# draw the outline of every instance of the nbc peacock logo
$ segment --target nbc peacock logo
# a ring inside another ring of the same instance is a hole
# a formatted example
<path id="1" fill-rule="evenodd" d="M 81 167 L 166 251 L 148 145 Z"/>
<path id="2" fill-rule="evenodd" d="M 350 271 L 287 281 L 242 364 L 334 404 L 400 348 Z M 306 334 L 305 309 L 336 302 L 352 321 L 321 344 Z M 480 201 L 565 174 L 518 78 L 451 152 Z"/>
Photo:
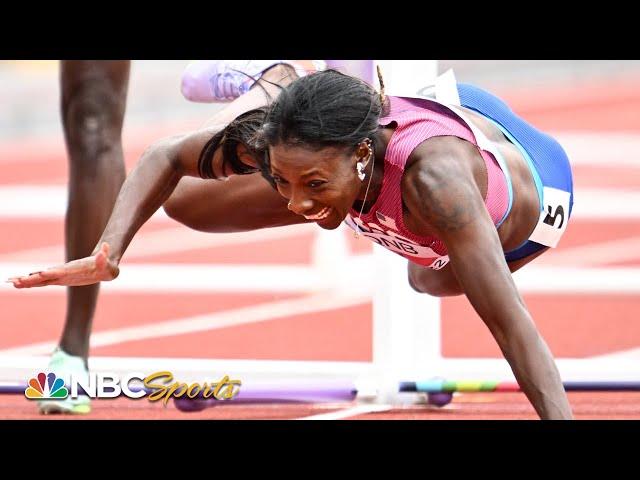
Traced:
<path id="1" fill-rule="evenodd" d="M 29 399 L 63 399 L 68 397 L 68 390 L 65 386 L 62 378 L 58 378 L 53 372 L 47 374 L 40 372 L 36 377 L 29 379 L 28 386 L 25 391 L 25 396 Z"/>

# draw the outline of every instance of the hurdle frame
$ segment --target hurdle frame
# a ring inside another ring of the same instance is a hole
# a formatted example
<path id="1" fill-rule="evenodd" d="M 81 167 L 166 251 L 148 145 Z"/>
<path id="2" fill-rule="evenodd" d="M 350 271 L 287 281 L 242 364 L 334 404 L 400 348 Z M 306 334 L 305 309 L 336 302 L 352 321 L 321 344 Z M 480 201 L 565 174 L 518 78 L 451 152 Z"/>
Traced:
<path id="1" fill-rule="evenodd" d="M 281 291 L 324 291 L 337 296 L 356 287 L 373 298 L 373 356 L 371 362 L 336 362 L 194 359 L 91 357 L 90 362 L 92 371 L 122 374 L 138 371 L 172 370 L 176 378 L 186 381 L 201 381 L 207 375 L 215 376 L 222 372 L 249 382 L 315 377 L 323 379 L 351 379 L 365 391 L 374 395 L 395 382 L 435 377 L 477 379 L 514 380 L 513 374 L 506 360 L 481 358 L 443 358 L 441 348 L 440 300 L 414 291 L 408 286 L 406 260 L 375 245 L 373 255 L 349 256 L 344 231 L 340 234 L 318 230 L 314 242 L 314 261 L 311 267 L 277 270 L 282 273 L 304 279 L 298 287 L 286 284 Z M 537 267 L 533 265 L 513 275 L 518 286 L 527 285 L 527 291 L 568 287 L 561 282 L 562 275 L 579 279 L 582 271 L 585 279 L 582 289 L 602 291 L 603 285 L 631 294 L 640 292 L 639 275 L 626 269 L 596 269 L 581 269 Z M 579 381 L 607 379 L 613 381 L 640 380 L 640 362 L 631 363 L 623 358 L 605 358 L 587 359 L 557 358 L 556 362 L 563 380 Z M 437 61 L 408 61 L 376 60 L 373 65 L 380 65 L 384 76 L 387 95 L 411 94 L 436 77 Z M 13 355 L 0 355 L 0 373 L 3 380 L 23 381 L 35 372 L 46 368 L 50 355 Z M 215 267 L 205 267 L 235 288 L 235 279 L 245 275 L 239 270 L 235 277 L 232 273 L 233 267 Z M 106 290 L 124 288 L 127 284 L 128 271 L 124 270 L 121 278 L 112 284 L 103 285 Z M 586 277 L 596 275 L 609 275 L 610 282 L 590 283 Z M 275 267 L 265 267 L 264 272 L 273 272 Z M 539 275 L 544 275 L 545 283 L 540 284 Z M 23 271 L 22 265 L 16 265 L 15 271 Z"/>

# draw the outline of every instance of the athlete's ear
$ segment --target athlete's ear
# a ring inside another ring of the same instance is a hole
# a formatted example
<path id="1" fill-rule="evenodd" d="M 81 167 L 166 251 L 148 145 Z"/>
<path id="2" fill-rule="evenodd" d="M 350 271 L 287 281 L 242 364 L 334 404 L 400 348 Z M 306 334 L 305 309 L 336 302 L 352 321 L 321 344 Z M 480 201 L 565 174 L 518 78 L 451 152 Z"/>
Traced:
<path id="1" fill-rule="evenodd" d="M 238 143 L 236 148 L 236 152 L 239 160 L 244 164 L 251 167 L 256 168 L 260 168 L 257 159 L 252 155 L 247 147 L 243 143 Z"/>
<path id="2" fill-rule="evenodd" d="M 372 145 L 371 140 L 367 138 L 359 144 L 356 150 L 357 162 L 363 162 L 365 166 L 371 158 L 373 154 Z"/>

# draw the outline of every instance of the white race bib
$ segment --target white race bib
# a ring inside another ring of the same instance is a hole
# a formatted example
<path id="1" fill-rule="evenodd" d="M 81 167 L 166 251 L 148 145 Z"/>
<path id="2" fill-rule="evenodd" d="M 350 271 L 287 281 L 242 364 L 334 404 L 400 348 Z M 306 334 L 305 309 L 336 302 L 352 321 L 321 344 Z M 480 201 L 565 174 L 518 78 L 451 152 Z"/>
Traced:
<path id="1" fill-rule="evenodd" d="M 390 217 L 385 217 L 384 225 L 387 227 L 386 229 L 374 223 L 367 223 L 359 219 L 355 219 L 348 215 L 345 219 L 345 223 L 355 231 L 359 231 L 363 236 L 389 250 L 405 257 L 429 268 L 436 270 L 443 268 L 448 264 L 450 258 L 446 255 L 440 255 L 429 247 L 421 245 L 402 236 L 390 228 L 395 228 L 395 222 Z"/>
<path id="2" fill-rule="evenodd" d="M 556 247 L 566 228 L 568 223 L 569 215 L 570 193 L 565 191 L 545 186 L 543 189 L 543 207 L 536 228 L 528 239 L 550 247 Z"/>

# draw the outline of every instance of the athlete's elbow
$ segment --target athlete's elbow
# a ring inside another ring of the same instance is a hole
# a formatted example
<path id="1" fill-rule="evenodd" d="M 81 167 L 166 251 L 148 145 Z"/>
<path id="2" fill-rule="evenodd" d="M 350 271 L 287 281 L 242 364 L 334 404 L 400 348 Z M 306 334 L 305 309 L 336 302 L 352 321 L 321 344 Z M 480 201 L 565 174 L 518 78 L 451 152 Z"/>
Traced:
<path id="1" fill-rule="evenodd" d="M 176 135 L 170 137 L 164 138 L 153 143 L 146 148 L 143 153 L 141 158 L 156 163 L 168 163 L 176 170 L 180 169 L 179 156 L 181 142 L 185 135 Z"/>

